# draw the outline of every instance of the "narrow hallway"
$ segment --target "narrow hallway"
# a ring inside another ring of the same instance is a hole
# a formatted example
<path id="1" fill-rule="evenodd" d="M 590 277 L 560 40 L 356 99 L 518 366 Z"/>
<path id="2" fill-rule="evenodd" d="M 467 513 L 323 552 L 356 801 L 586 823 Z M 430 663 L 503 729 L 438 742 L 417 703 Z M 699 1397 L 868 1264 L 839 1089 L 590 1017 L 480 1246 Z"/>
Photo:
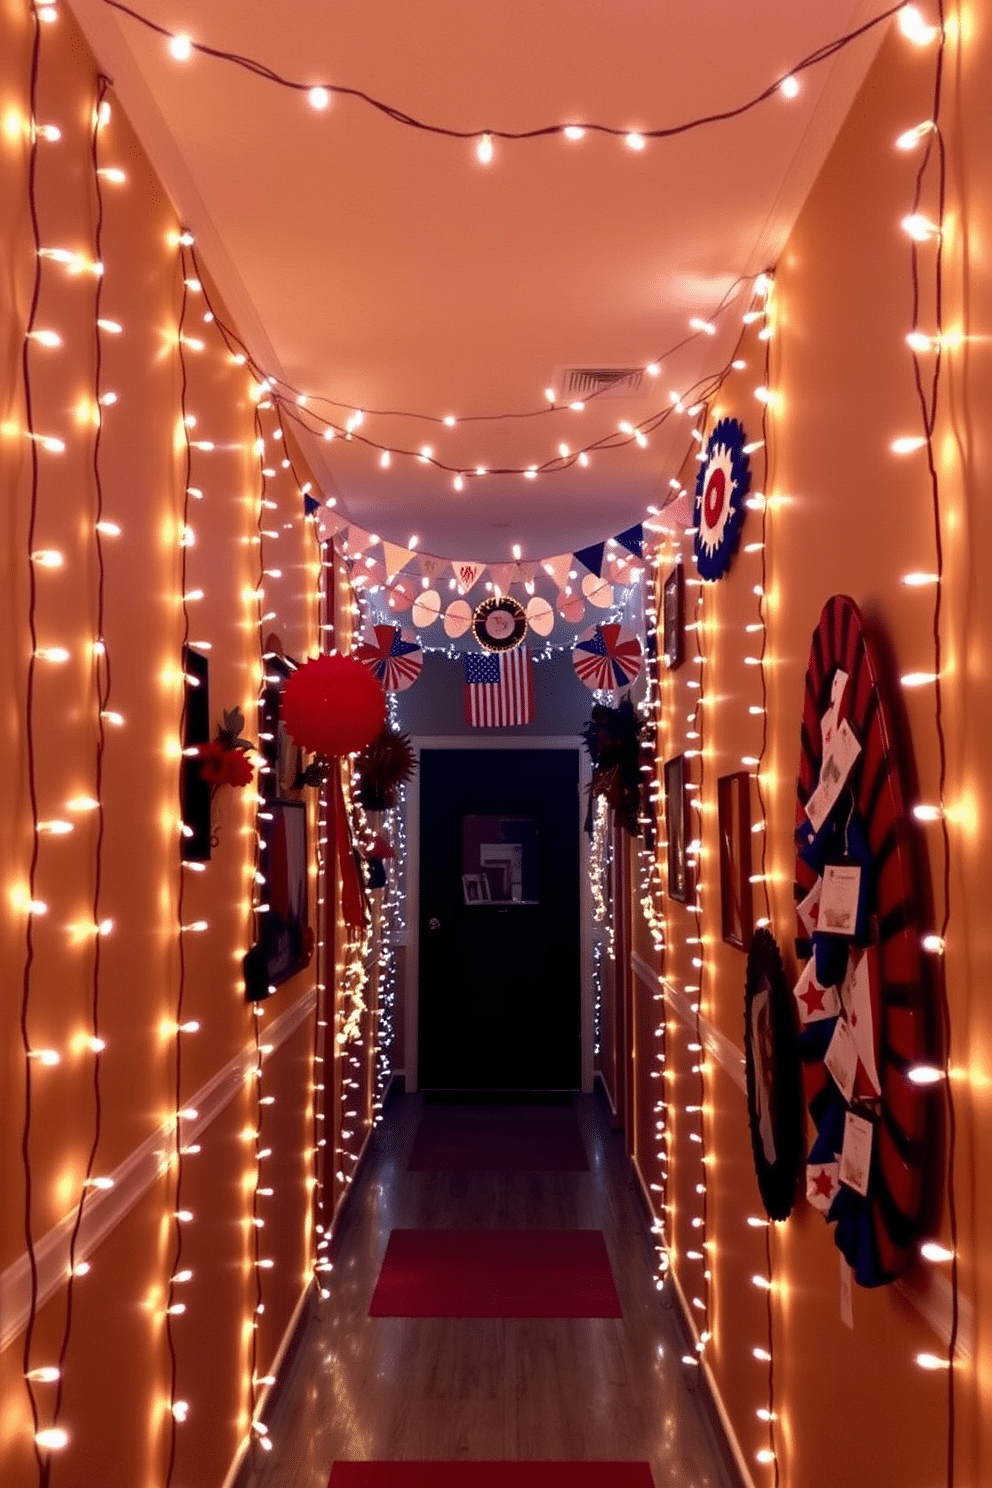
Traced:
<path id="1" fill-rule="evenodd" d="M 336 1235 L 329 1299 L 315 1306 L 268 1423 L 274 1451 L 257 1451 L 241 1479 L 244 1488 L 326 1488 L 333 1463 L 382 1460 L 609 1461 L 648 1464 L 655 1488 L 726 1488 L 728 1481 L 700 1402 L 684 1385 L 678 1324 L 655 1288 L 650 1237 L 640 1199 L 628 1179 L 620 1138 L 609 1127 L 603 1103 L 594 1096 L 548 1097 L 533 1105 L 462 1104 L 418 1094 L 391 1101 Z M 601 1231 L 622 1308 L 622 1317 L 369 1317 L 370 1302 L 392 1231 L 413 1228 Z M 603 1466 L 592 1480 L 605 1486 L 621 1481 L 620 1469 Z"/>

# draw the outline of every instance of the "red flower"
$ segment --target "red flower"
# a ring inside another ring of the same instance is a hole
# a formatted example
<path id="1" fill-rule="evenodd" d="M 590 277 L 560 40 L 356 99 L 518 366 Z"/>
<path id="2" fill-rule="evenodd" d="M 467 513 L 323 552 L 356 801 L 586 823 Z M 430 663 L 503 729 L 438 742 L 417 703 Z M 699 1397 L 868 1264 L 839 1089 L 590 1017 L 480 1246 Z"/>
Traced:
<path id="1" fill-rule="evenodd" d="M 200 775 L 203 780 L 214 786 L 224 783 L 227 778 L 227 757 L 230 752 L 215 740 L 199 746 L 198 755 L 200 762 Z"/>
<path id="2" fill-rule="evenodd" d="M 244 787 L 251 783 L 254 776 L 254 768 L 246 753 L 241 750 L 235 749 L 225 751 L 225 772 L 222 778 L 227 783 L 235 787 Z"/>

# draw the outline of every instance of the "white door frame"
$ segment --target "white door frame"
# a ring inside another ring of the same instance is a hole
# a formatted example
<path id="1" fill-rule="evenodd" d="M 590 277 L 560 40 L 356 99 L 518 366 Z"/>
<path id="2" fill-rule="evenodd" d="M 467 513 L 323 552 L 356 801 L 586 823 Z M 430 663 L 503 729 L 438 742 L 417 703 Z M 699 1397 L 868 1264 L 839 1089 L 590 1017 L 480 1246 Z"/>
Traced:
<path id="1" fill-rule="evenodd" d="M 415 788 L 407 790 L 407 940 L 404 1010 L 405 1088 L 409 1093 L 418 1090 L 419 1062 L 419 981 L 420 757 L 423 750 L 552 749 L 578 753 L 579 779 L 577 826 L 580 846 L 579 881 L 580 1025 L 580 1076 L 582 1092 L 591 1093 L 593 1086 L 593 1055 L 594 1021 L 592 964 L 592 905 L 588 842 L 582 830 L 587 810 L 587 787 L 591 778 L 591 763 L 581 740 L 571 736 L 481 737 L 467 736 L 416 736 L 411 740 L 418 766 Z"/>

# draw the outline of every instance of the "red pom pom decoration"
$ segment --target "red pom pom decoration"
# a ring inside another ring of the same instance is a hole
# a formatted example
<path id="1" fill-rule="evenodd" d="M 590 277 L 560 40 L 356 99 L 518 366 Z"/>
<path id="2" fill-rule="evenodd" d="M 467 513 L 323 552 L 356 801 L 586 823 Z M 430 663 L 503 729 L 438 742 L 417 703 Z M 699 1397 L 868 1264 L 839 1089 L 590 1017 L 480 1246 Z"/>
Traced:
<path id="1" fill-rule="evenodd" d="M 281 709 L 284 725 L 298 746 L 322 756 L 339 757 L 360 751 L 379 734 L 386 717 L 386 697 L 382 686 L 367 667 L 353 657 L 327 654 L 306 662 L 288 677 L 282 688 Z"/>

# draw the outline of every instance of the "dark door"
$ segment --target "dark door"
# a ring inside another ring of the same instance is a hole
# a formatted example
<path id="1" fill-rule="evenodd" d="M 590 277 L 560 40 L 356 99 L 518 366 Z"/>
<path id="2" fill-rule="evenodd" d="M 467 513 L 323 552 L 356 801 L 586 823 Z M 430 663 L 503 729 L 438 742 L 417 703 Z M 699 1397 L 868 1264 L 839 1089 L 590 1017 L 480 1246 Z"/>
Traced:
<path id="1" fill-rule="evenodd" d="M 578 755 L 576 750 L 424 750 L 421 755 L 419 1037 L 419 1084 L 424 1087 L 455 1089 L 568 1089 L 580 1084 Z"/>

